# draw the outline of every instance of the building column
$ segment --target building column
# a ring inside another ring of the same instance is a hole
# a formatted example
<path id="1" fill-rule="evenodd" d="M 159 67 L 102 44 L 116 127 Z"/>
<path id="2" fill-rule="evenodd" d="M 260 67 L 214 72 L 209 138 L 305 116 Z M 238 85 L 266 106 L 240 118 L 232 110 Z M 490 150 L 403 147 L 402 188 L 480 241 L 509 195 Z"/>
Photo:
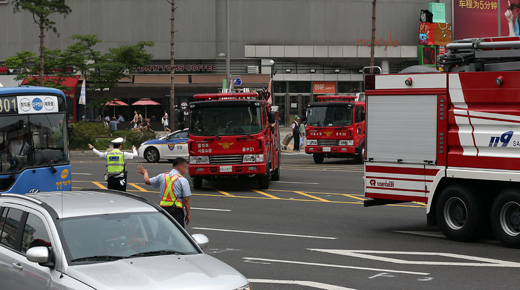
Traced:
<path id="1" fill-rule="evenodd" d="M 385 60 L 381 62 L 381 74 L 389 74 L 390 72 L 389 63 L 390 62 Z"/>

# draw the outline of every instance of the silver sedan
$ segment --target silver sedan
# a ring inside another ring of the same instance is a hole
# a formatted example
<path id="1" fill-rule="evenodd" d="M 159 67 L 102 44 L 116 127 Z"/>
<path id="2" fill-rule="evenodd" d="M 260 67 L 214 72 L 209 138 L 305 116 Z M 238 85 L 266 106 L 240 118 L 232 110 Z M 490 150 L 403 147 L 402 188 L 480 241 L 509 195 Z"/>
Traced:
<path id="1" fill-rule="evenodd" d="M 24 195 L 0 194 L 0 278 L 1 288 L 10 290 L 25 289 L 121 289 L 130 290 L 135 289 L 250 290 L 250 284 L 244 276 L 226 264 L 203 253 L 202 249 L 209 243 L 207 237 L 199 234 L 191 236 L 175 222 L 173 218 L 158 206 L 134 195 L 112 191 L 82 191 L 41 193 Z"/>

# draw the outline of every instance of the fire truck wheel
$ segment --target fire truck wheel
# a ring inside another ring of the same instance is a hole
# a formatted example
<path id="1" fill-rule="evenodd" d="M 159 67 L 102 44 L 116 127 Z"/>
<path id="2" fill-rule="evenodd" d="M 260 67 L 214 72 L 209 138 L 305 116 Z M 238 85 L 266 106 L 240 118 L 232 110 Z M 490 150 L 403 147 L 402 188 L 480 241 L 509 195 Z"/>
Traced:
<path id="1" fill-rule="evenodd" d="M 151 148 L 147 148 L 144 153 L 144 157 L 147 161 L 151 163 L 155 163 L 159 161 L 160 157 L 159 151 L 154 147 L 149 147 Z"/>
<path id="2" fill-rule="evenodd" d="M 477 193 L 468 187 L 456 185 L 452 185 L 444 189 L 441 193 L 437 202 L 436 209 L 436 214 L 439 226 L 444 235 L 451 240 L 462 241 L 468 241 L 476 237 L 479 232 L 479 225 L 483 224 L 484 212 L 482 203 Z"/>
<path id="3" fill-rule="evenodd" d="M 504 246 L 519 248 L 520 246 L 520 191 L 515 189 L 507 189 L 500 193 L 493 203 L 491 213 L 491 224 L 496 237 Z"/>
<path id="4" fill-rule="evenodd" d="M 272 173 L 271 178 L 271 180 L 275 181 L 279 181 L 280 179 L 280 169 L 279 167 Z"/>
<path id="5" fill-rule="evenodd" d="M 259 189 L 268 189 L 269 187 L 271 177 L 270 168 L 269 164 L 267 164 L 266 174 L 260 175 L 258 175 Z"/>
<path id="6" fill-rule="evenodd" d="M 202 177 L 194 176 L 196 177 L 192 177 L 192 178 L 194 189 L 202 189 L 203 179 Z"/>
<path id="7" fill-rule="evenodd" d="M 356 157 L 357 162 L 361 164 L 363 164 L 365 159 L 365 150 L 364 141 L 362 141 L 358 149 L 358 153 Z"/>
<path id="8" fill-rule="evenodd" d="M 322 154 L 313 154 L 313 158 L 315 163 L 319 164 L 323 163 L 324 159 L 324 155 Z"/>

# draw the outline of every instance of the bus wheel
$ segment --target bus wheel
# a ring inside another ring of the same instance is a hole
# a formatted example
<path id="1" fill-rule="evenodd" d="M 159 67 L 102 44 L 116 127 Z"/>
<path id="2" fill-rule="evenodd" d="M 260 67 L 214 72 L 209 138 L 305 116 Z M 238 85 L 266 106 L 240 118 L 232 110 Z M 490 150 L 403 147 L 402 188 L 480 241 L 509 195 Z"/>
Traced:
<path id="1" fill-rule="evenodd" d="M 439 226 L 444 235 L 449 239 L 459 241 L 468 241 L 476 237 L 479 232 L 479 225 L 481 225 L 484 219 L 484 212 L 482 204 L 478 194 L 471 189 L 464 186 L 454 185 L 446 188 L 441 192 L 436 207 L 436 214 Z"/>
<path id="2" fill-rule="evenodd" d="M 520 191 L 513 189 L 507 189 L 500 193 L 493 203 L 491 213 L 491 222 L 493 230 L 498 240 L 505 246 L 519 248 L 520 246 Z"/>
<path id="3" fill-rule="evenodd" d="M 202 189 L 203 179 L 204 178 L 197 176 L 196 176 L 192 177 L 192 178 L 194 189 Z"/>
<path id="4" fill-rule="evenodd" d="M 317 153 L 313 154 L 313 158 L 315 163 L 319 164 L 323 163 L 324 159 L 324 155 L 322 154 L 315 154 Z"/>
<path id="5" fill-rule="evenodd" d="M 144 157 L 147 161 L 151 163 L 155 163 L 159 161 L 160 157 L 160 155 L 157 149 L 153 147 L 149 147 L 151 148 L 147 148 L 144 153 Z"/>

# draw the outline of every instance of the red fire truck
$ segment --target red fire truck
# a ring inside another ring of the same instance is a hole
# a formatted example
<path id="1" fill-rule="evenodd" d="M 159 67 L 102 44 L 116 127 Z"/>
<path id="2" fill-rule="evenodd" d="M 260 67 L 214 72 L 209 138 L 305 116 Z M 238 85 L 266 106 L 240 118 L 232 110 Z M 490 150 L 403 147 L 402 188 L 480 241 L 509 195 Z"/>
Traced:
<path id="1" fill-rule="evenodd" d="M 317 96 L 317 102 L 309 103 L 307 110 L 307 124 L 306 131 L 307 143 L 305 149 L 306 154 L 313 154 L 314 163 L 322 163 L 325 157 L 331 158 L 335 157 L 344 158 L 355 158 L 363 164 L 364 156 L 365 122 L 365 102 L 356 102 L 356 96 Z"/>
<path id="2" fill-rule="evenodd" d="M 194 188 L 201 188 L 203 179 L 212 179 L 231 176 L 254 177 L 258 180 L 260 189 L 267 189 L 271 180 L 280 180 L 280 145 L 277 107 L 273 106 L 268 102 L 269 92 L 262 90 L 255 92 L 224 93 L 212 94 L 200 94 L 194 96 L 195 102 L 190 103 L 189 151 L 190 157 L 189 175 L 193 178 Z"/>
<path id="3" fill-rule="evenodd" d="M 489 39 L 467 40 L 448 45 L 449 52 L 440 59 L 448 73 L 414 73 L 413 67 L 399 74 L 366 76 L 367 127 L 365 175 L 364 179 L 366 206 L 412 201 L 426 203 L 428 225 L 438 224 L 444 235 L 453 240 L 468 241 L 492 229 L 496 237 L 506 246 L 520 247 L 520 48 L 520 40 L 516 39 Z"/>

